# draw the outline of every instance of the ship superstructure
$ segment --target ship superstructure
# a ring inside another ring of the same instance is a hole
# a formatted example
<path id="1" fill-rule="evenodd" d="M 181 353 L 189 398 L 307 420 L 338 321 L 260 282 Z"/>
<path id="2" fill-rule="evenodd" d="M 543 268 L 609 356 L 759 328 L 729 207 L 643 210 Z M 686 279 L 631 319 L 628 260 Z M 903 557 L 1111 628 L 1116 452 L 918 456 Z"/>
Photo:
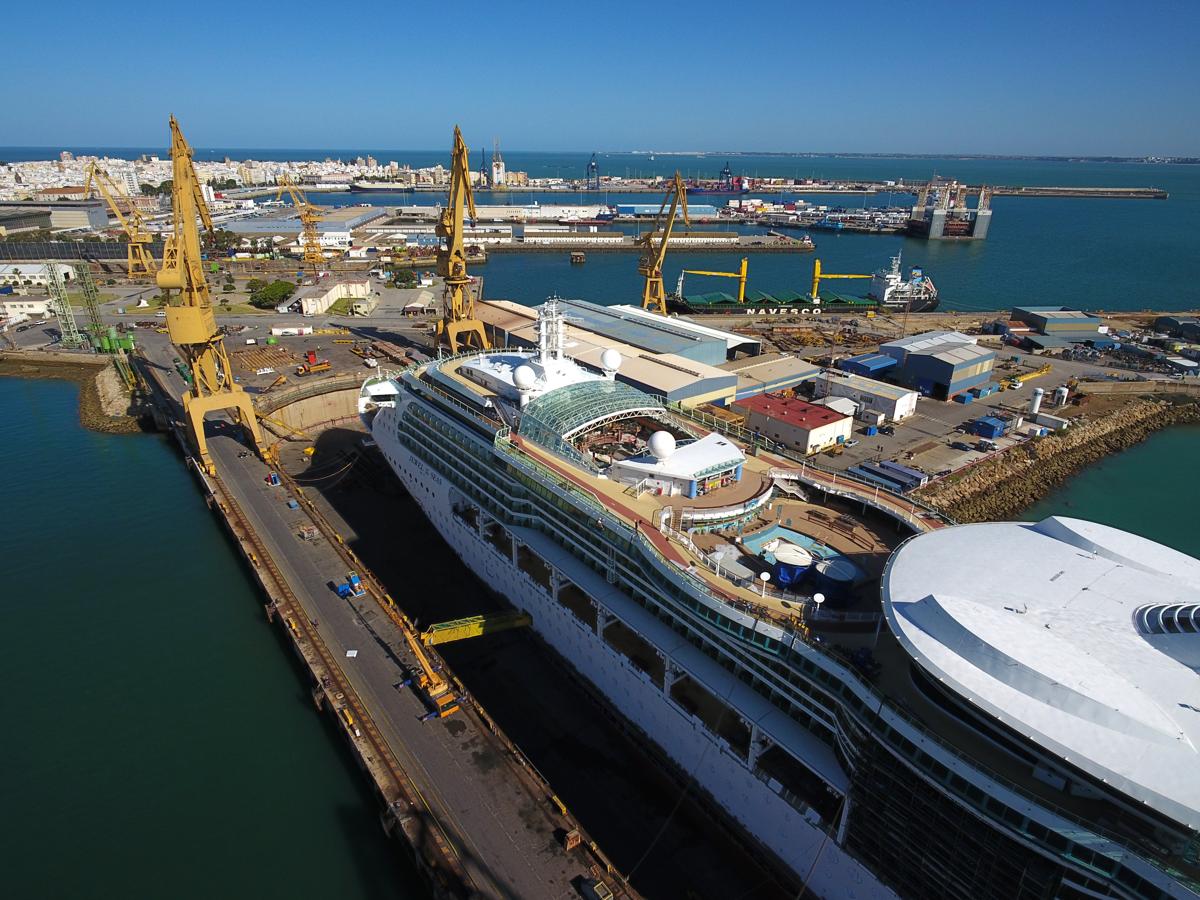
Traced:
<path id="1" fill-rule="evenodd" d="M 718 807 L 819 897 L 1137 897 L 1198 896 L 1196 810 L 1132 798 L 1017 729 L 998 737 L 913 685 L 913 657 L 880 621 L 880 603 L 860 524 L 836 506 L 849 481 L 816 476 L 809 461 L 788 458 L 764 436 L 750 436 L 668 404 L 621 380 L 621 356 L 610 349 L 584 361 L 567 358 L 568 325 L 554 299 L 539 309 L 538 347 L 467 352 L 366 381 L 359 404 L 381 451 L 430 521 L 471 570 L 515 606 L 529 613 L 540 636 L 673 760 Z M 921 532 L 933 527 L 909 501 L 883 499 L 876 490 L 871 513 L 895 532 Z M 858 615 L 870 623 L 863 634 L 844 633 Z M 874 613 L 853 606 L 874 593 Z"/>
<path id="2" fill-rule="evenodd" d="M 938 291 L 932 280 L 917 265 L 911 268 L 908 281 L 902 275 L 901 252 L 891 259 L 890 267 L 878 269 L 873 275 L 867 297 L 876 301 L 885 309 L 924 312 L 934 310 L 938 304 Z"/>

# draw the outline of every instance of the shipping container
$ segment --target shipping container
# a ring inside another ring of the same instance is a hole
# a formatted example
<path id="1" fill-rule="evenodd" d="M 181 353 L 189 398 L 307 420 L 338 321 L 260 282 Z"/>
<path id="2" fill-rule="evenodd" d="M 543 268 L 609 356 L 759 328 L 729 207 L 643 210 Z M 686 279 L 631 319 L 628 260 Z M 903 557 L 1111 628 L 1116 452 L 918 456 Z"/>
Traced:
<path id="1" fill-rule="evenodd" d="M 993 439 L 1000 437 L 1006 432 L 1006 423 L 995 417 L 988 416 L 976 420 L 972 425 L 972 431 L 975 435 L 986 438 Z"/>
<path id="2" fill-rule="evenodd" d="M 882 460 L 879 464 L 880 468 L 917 481 L 919 486 L 923 487 L 928 483 L 929 477 L 926 473 L 891 460 Z"/>

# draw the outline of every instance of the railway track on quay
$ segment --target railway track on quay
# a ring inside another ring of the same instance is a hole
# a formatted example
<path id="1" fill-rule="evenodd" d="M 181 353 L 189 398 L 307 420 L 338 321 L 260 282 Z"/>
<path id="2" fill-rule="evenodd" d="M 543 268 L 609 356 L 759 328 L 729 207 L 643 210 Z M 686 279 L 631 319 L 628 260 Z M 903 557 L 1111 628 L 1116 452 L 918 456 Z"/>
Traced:
<path id="1" fill-rule="evenodd" d="M 279 615 L 318 683 L 312 694 L 319 708 L 328 702 L 349 740 L 365 742 L 361 757 L 372 774 L 385 807 L 383 814 L 385 828 L 401 827 L 411 843 L 418 862 L 439 894 L 450 899 L 478 896 L 478 892 L 454 848 L 419 791 L 404 772 L 366 706 L 327 647 L 305 609 L 229 490 L 219 476 L 208 476 L 220 493 L 214 499 L 219 503 L 235 537 L 243 544 L 270 599 L 266 609 L 269 619 Z"/>

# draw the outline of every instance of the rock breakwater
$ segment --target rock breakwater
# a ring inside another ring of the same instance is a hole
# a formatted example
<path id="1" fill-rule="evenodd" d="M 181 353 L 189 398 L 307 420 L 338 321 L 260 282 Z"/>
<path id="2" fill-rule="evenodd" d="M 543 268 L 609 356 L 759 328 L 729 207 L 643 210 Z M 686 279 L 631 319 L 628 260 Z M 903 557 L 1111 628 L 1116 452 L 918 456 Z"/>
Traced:
<path id="1" fill-rule="evenodd" d="M 77 356 L 65 353 L 44 353 L 22 352 L 0 354 L 0 376 L 34 378 L 52 378 L 74 381 L 80 386 L 79 413 L 81 422 L 85 427 L 98 432 L 120 434 L 141 432 L 147 429 L 130 404 L 130 399 L 122 386 L 109 358 L 97 356 Z"/>
<path id="2" fill-rule="evenodd" d="M 1140 442 L 1153 432 L 1172 425 L 1200 422 L 1200 403 L 1146 398 L 1134 400 L 1118 409 L 1092 419 L 1082 419 L 1067 430 L 1019 445 L 979 463 L 961 475 L 949 477 L 917 493 L 920 497 L 959 522 L 991 521 L 1012 518 L 1088 465 Z"/>

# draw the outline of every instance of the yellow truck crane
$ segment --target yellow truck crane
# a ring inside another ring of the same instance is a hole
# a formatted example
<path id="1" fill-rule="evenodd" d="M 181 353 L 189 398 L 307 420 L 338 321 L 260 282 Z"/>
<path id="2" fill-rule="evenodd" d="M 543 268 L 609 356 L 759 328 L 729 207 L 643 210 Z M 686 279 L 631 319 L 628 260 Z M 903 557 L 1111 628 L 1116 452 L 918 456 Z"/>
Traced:
<path id="1" fill-rule="evenodd" d="M 216 323 L 203 264 L 197 218 L 211 231 L 213 224 L 192 159 L 192 149 L 183 136 L 176 119 L 171 115 L 172 203 L 173 233 L 166 241 L 162 266 L 156 275 L 157 284 L 168 297 L 165 313 L 168 333 L 184 358 L 191 377 L 190 386 L 183 399 L 190 435 L 201 465 L 209 474 L 215 474 L 215 467 L 208 450 L 203 421 L 208 412 L 227 409 L 244 430 L 254 450 L 262 456 L 264 446 L 255 411 L 250 397 L 235 380 L 223 339 Z"/>

